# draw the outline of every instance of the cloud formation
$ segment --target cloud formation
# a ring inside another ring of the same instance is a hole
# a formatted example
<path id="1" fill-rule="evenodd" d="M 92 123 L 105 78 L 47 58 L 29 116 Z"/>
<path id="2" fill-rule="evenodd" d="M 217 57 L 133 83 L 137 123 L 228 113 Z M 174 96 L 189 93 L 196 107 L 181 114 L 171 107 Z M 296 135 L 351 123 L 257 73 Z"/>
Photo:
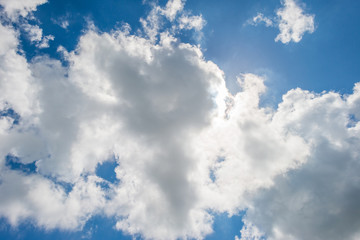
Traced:
<path id="1" fill-rule="evenodd" d="M 27 37 L 29 38 L 30 42 L 34 44 L 39 48 L 45 48 L 49 47 L 49 42 L 50 40 L 54 40 L 54 36 L 52 35 L 43 36 L 43 31 L 40 27 L 36 25 L 32 25 L 28 23 L 26 23 L 22 25 L 22 29 L 27 33 Z"/>
<path id="2" fill-rule="evenodd" d="M 247 22 L 250 24 L 256 26 L 261 23 L 264 23 L 266 27 L 270 27 L 274 25 L 273 20 L 269 18 L 264 16 L 262 13 L 259 13 L 249 21 Z"/>
<path id="3" fill-rule="evenodd" d="M 317 94 L 298 89 L 289 91 L 284 97 L 274 118 L 282 118 L 284 126 L 290 131 L 299 134 L 310 146 L 310 153 L 307 163 L 300 168 L 289 172 L 285 175 L 277 177 L 273 188 L 261 192 L 256 198 L 253 204 L 254 207 L 249 209 L 247 218 L 260 227 L 267 235 L 269 239 L 357 239 L 359 235 L 360 216 L 357 205 L 360 199 L 359 179 L 356 175 L 360 168 L 359 133 L 359 84 L 355 84 L 353 95 L 343 96 L 333 92 Z"/>
<path id="4" fill-rule="evenodd" d="M 291 41 L 295 42 L 299 42 L 302 38 L 305 32 L 313 33 L 315 29 L 314 24 L 314 15 L 304 14 L 302 8 L 293 0 L 285 0 L 283 3 L 284 7 L 279 9 L 277 12 L 277 15 L 279 19 L 278 27 L 280 32 L 275 39 L 275 41 L 280 41 L 283 43 L 288 43 Z"/>
<path id="5" fill-rule="evenodd" d="M 255 26 L 261 23 L 264 23 L 266 27 L 275 27 L 279 29 L 280 33 L 276 36 L 275 41 L 280 41 L 286 45 L 292 41 L 296 43 L 300 42 L 303 36 L 306 32 L 311 33 L 315 32 L 314 21 L 314 15 L 306 14 L 301 6 L 294 0 L 281 0 L 283 7 L 278 9 L 276 12 L 277 17 L 271 18 L 265 16 L 261 13 L 259 13 L 254 17 L 248 21 L 248 23 Z"/>
<path id="6" fill-rule="evenodd" d="M 242 91 L 233 95 L 226 89 L 224 74 L 215 63 L 205 60 L 200 47 L 180 42 L 176 37 L 176 31 L 162 30 L 160 18 L 164 16 L 180 30 L 183 16 L 193 17 L 184 13 L 182 1 L 170 1 L 164 8 L 157 6 L 143 22 L 144 32 L 133 36 L 126 28 L 107 33 L 90 26 L 82 35 L 75 50 L 68 53 L 65 48 L 59 48 L 68 64 L 64 66 L 61 61 L 45 56 L 37 56 L 28 62 L 19 50 L 18 32 L 11 26 L 0 25 L 0 34 L 5 37 L 0 40 L 0 108 L 2 112 L 11 109 L 19 115 L 18 124 L 10 114 L 2 114 L 0 120 L 0 215 L 15 226 L 29 218 L 38 226 L 48 229 L 78 230 L 93 216 L 100 214 L 116 218 L 116 229 L 132 235 L 139 234 L 146 239 L 202 239 L 212 232 L 213 214 L 226 212 L 231 215 L 247 209 L 245 224 L 238 239 L 261 239 L 264 233 L 270 239 L 302 239 L 305 233 L 307 239 L 337 239 L 345 235 L 347 239 L 357 238 L 360 214 L 354 210 L 359 199 L 359 152 L 360 84 L 355 85 L 353 94 L 343 96 L 333 92 L 318 94 L 299 89 L 290 90 L 276 109 L 260 107 L 261 95 L 265 93 L 264 77 L 245 73 L 237 79 Z M 118 181 L 110 182 L 96 175 L 97 166 L 107 161 L 116 161 L 115 173 Z M 33 164 L 36 170 L 27 172 L 13 166 Z M 327 231 L 329 225 L 334 232 Z"/>
<path id="7" fill-rule="evenodd" d="M 4 9 L 4 10 L 8 17 L 9 17 L 13 20 L 14 20 L 20 16 L 25 17 L 31 12 L 36 10 L 37 6 L 43 4 L 47 2 L 47 0 L 0 0 L 0 4 Z"/>
<path id="8" fill-rule="evenodd" d="M 153 8 L 145 19 L 141 18 L 140 21 L 143 27 L 144 34 L 148 37 L 154 42 L 158 41 L 161 33 L 164 34 L 168 33 L 175 37 L 182 30 L 194 30 L 197 35 L 201 37 L 201 31 L 204 26 L 206 22 L 201 15 L 194 15 L 189 11 L 185 11 L 184 8 L 185 0 L 169 0 L 164 8 L 153 3 Z M 166 29 L 165 30 L 163 26 L 167 19 L 171 23 L 171 27 Z"/>

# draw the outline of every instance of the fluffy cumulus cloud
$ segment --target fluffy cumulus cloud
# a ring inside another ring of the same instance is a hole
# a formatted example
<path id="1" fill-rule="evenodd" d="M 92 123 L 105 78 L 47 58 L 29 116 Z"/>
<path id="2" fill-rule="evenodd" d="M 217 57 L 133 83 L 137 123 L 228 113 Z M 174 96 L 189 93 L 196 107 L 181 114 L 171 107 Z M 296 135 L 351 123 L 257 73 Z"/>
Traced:
<path id="1" fill-rule="evenodd" d="M 314 15 L 304 14 L 302 8 L 293 0 L 285 0 L 283 3 L 284 7 L 278 10 L 277 14 L 279 21 L 278 25 L 280 32 L 274 41 L 280 41 L 283 43 L 288 43 L 291 41 L 295 42 L 299 42 L 302 38 L 305 32 L 313 33 L 315 28 L 314 27 Z"/>
<path id="2" fill-rule="evenodd" d="M 265 235 L 270 239 L 356 239 L 360 218 L 356 205 L 360 195 L 358 173 L 359 169 L 360 85 L 356 84 L 353 94 L 345 96 L 332 92 L 317 94 L 299 89 L 289 90 L 277 109 L 260 107 L 261 96 L 266 90 L 263 77 L 251 74 L 243 74 L 237 79 L 242 91 L 231 95 L 225 85 L 224 74 L 216 64 L 205 59 L 199 47 L 179 42 L 172 30 L 161 31 L 161 17 L 165 17 L 179 29 L 183 16 L 192 17 L 191 13 L 184 13 L 182 1 L 170 1 L 164 8 L 156 6 L 147 19 L 143 19 L 144 31 L 136 35 L 130 34 L 127 27 L 107 33 L 101 32 L 92 27 L 81 36 L 75 51 L 68 52 L 63 48 L 59 48 L 68 64 L 45 56 L 37 56 L 28 62 L 19 50 L 18 32 L 12 27 L 1 25 L 0 56 L 0 214 L 15 226 L 29 218 L 35 225 L 48 229 L 61 229 L 78 230 L 93 216 L 100 214 L 117 219 L 115 228 L 131 235 L 139 234 L 145 239 L 202 239 L 212 232 L 213 213 L 227 213 L 231 215 L 247 209 L 245 224 L 238 239 L 263 239 Z M 118 181 L 110 182 L 96 175 L 96 167 L 107 161 L 116 161 L 115 173 Z M 19 116 L 3 114 L 11 110 Z M 35 170 L 24 171 L 31 164 Z"/>
<path id="3" fill-rule="evenodd" d="M 1 94 L 0 104 L 2 113 L 0 123 L 0 138 L 1 142 L 0 151 L 0 168 L 1 174 L 0 183 L 0 214 L 8 219 L 11 224 L 16 225 L 22 220 L 30 217 L 36 220 L 37 224 L 46 228 L 78 228 L 101 205 L 103 198 L 103 193 L 96 182 L 101 182 L 94 176 L 76 182 L 71 193 L 67 194 L 61 186 L 56 184 L 48 178 L 40 174 L 26 174 L 20 171 L 15 171 L 11 169 L 8 163 L 10 156 L 20 157 L 18 164 L 27 164 L 44 157 L 43 142 L 40 137 L 40 133 L 34 127 L 42 122 L 41 114 L 44 110 L 41 94 L 45 86 L 35 77 L 32 64 L 27 62 L 25 58 L 17 52 L 17 34 L 12 28 L 1 25 L 0 29 L 8 39 L 2 39 L 0 56 L 1 66 L 0 88 Z M 11 116 L 2 114 L 10 109 L 14 111 L 20 116 L 20 123 L 15 125 L 15 119 Z M 86 204 L 85 209 L 81 204 Z"/>
<path id="4" fill-rule="evenodd" d="M 288 130 L 301 136 L 310 146 L 310 154 L 307 164 L 300 168 L 289 172 L 285 175 L 277 178 L 273 188 L 261 192 L 256 198 L 248 213 L 248 219 L 263 229 L 268 235 L 269 239 L 358 239 L 359 234 L 360 214 L 357 206 L 360 199 L 360 180 L 357 173 L 360 169 L 359 132 L 358 112 L 360 107 L 359 102 L 359 84 L 356 84 L 353 95 L 343 96 L 333 92 L 319 94 L 315 94 L 298 89 L 289 91 L 284 97 L 274 118 L 283 118 L 282 123 Z"/>
<path id="5" fill-rule="evenodd" d="M 54 40 L 54 36 L 52 35 L 43 36 L 43 30 L 37 25 L 32 25 L 28 23 L 26 23 L 22 25 L 22 29 L 27 33 L 27 36 L 31 43 L 35 44 L 38 48 L 45 48 L 49 47 L 49 42 L 50 40 Z"/>
<path id="6" fill-rule="evenodd" d="M 265 16 L 261 13 L 259 13 L 254 17 L 247 22 L 248 24 L 253 25 L 257 25 L 261 23 L 264 23 L 266 27 L 275 27 L 279 29 L 280 33 L 276 36 L 275 41 L 280 41 L 286 45 L 292 41 L 296 43 L 301 41 L 302 37 L 306 32 L 311 33 L 315 32 L 314 21 L 314 15 L 306 14 L 303 9 L 301 5 L 295 0 L 282 0 L 282 4 L 283 6 L 276 11 L 276 17 L 270 18 Z"/>
<path id="7" fill-rule="evenodd" d="M 37 6 L 43 4 L 47 2 L 47 0 L 0 0 L 0 4 L 4 9 L 4 10 L 9 18 L 15 19 L 20 16 L 25 17 L 31 12 L 36 10 Z"/>
<path id="8" fill-rule="evenodd" d="M 221 71 L 212 63 L 204 61 L 198 48 L 184 44 L 165 41 L 164 45 L 155 45 L 148 40 L 120 32 L 110 34 L 100 34 L 91 31 L 81 38 L 76 54 L 70 53 L 69 59 L 72 64 L 68 77 L 88 99 L 92 99 L 99 109 L 93 113 L 99 116 L 83 126 L 88 130 L 100 127 L 99 134 L 109 141 L 99 148 L 100 154 L 98 161 L 105 159 L 109 153 L 115 154 L 119 163 L 116 173 L 121 182 L 118 186 L 114 186 L 112 196 L 105 213 L 120 218 L 115 227 L 131 234 L 140 233 L 149 238 L 162 239 L 174 239 L 180 236 L 188 236 L 200 238 L 211 230 L 211 216 L 199 206 L 195 179 L 190 176 L 196 173 L 196 159 L 192 147 L 188 142 L 204 128 L 208 126 L 215 112 L 216 98 L 222 96 L 225 89 Z M 88 148 L 79 145 L 75 149 L 80 159 L 84 158 L 84 151 Z M 82 163 L 90 165 L 86 157 Z M 90 134 L 82 140 L 88 142 Z"/>
<path id="9" fill-rule="evenodd" d="M 28 20 L 35 20 L 31 13 L 36 10 L 37 6 L 44 4 L 48 1 L 46 0 L 0 0 L 0 7 L 2 8 L 0 12 L 3 21 L 11 22 L 19 27 L 22 31 L 26 32 L 27 37 L 32 44 L 39 48 L 49 48 L 49 41 L 55 40 L 53 35 L 48 35 L 44 36 L 43 31 L 38 25 L 30 24 Z"/>
<path id="10" fill-rule="evenodd" d="M 183 0 L 169 0 L 166 5 L 164 9 L 161 9 L 162 14 L 163 14 L 172 21 L 174 20 L 177 14 L 183 10 L 185 1 Z"/>
<path id="11" fill-rule="evenodd" d="M 2 37 L 0 41 L 0 87 L 0 105 L 1 109 L 5 109 L 9 105 L 17 112 L 22 115 L 27 116 L 31 115 L 37 109 L 35 96 L 37 89 L 30 71 L 29 66 L 25 58 L 17 53 L 17 45 L 19 44 L 17 32 L 12 27 L 8 26 L 0 25 L 0 32 Z"/>
<path id="12" fill-rule="evenodd" d="M 0 190 L 1 194 L 0 201 L 0 211 L 1 215 L 6 217 L 12 225 L 16 225 L 22 220 L 29 218 L 34 219 L 37 225 L 46 229 L 52 229 L 56 228 L 65 229 L 79 229 L 88 220 L 91 215 L 95 213 L 103 206 L 104 198 L 102 190 L 97 183 L 102 181 L 93 176 L 85 180 L 78 181 L 70 193 L 66 193 L 62 187 L 47 179 L 36 174 L 27 176 L 16 171 L 10 171 L 5 169 L 2 170 Z"/>
<path id="13" fill-rule="evenodd" d="M 264 233 L 262 232 L 255 226 L 251 223 L 250 223 L 245 220 L 244 223 L 244 225 L 240 232 L 240 236 L 242 237 L 235 236 L 235 240 L 264 240 Z"/>

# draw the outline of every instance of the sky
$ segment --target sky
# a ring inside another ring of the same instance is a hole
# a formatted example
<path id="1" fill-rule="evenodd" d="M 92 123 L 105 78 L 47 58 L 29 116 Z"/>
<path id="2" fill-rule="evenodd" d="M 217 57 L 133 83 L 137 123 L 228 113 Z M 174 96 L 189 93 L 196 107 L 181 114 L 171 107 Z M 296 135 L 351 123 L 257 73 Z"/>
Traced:
<path id="1" fill-rule="evenodd" d="M 210 0 L 0 0 L 0 239 L 134 239 L 175 240 L 180 239 L 231 240 L 360 240 L 360 122 L 360 31 L 356 28 L 360 23 L 360 2 L 347 0 L 226 0 L 222 1 Z"/>

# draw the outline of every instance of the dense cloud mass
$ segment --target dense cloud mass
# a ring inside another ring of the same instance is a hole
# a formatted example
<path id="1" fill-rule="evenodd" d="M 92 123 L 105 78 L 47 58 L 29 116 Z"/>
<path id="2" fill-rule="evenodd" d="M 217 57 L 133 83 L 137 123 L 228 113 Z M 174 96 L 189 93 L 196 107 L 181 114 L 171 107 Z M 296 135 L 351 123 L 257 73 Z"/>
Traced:
<path id="1" fill-rule="evenodd" d="M 359 239 L 360 214 L 358 204 L 360 200 L 360 179 L 358 175 L 360 168 L 359 155 L 359 112 L 359 84 L 355 84 L 353 95 L 343 96 L 333 92 L 318 95 L 298 89 L 289 91 L 284 97 L 274 118 L 281 118 L 284 126 L 290 131 L 302 137 L 310 145 L 310 153 L 307 164 L 298 169 L 290 171 L 284 176 L 277 177 L 273 188 L 262 191 L 256 197 L 252 207 L 248 212 L 248 217 L 269 235 L 269 239 Z M 272 202 L 268 199 L 277 199 Z"/>
<path id="2" fill-rule="evenodd" d="M 230 215 L 246 210 L 245 225 L 237 239 L 314 239 L 355 239 L 359 236 L 360 214 L 357 207 L 360 197 L 358 172 L 360 168 L 359 151 L 360 85 L 356 83 L 353 94 L 343 96 L 334 92 L 318 94 L 299 89 L 290 90 L 276 109 L 260 107 L 260 97 L 266 90 L 263 77 L 252 74 L 242 74 L 237 80 L 242 90 L 232 96 L 226 88 L 224 74 L 215 63 L 205 60 L 199 47 L 179 42 L 175 33 L 185 28 L 202 29 L 181 20 L 195 18 L 204 24 L 202 17 L 183 13 L 184 1 L 172 0 L 163 8 L 156 6 L 147 19 L 142 19 L 144 33 L 132 35 L 127 27 L 104 34 L 91 25 L 82 35 L 75 50 L 70 52 L 59 46 L 64 57 L 61 61 L 45 56 L 36 56 L 30 62 L 19 52 L 18 32 L 14 27 L 2 24 L 0 28 L 0 78 L 0 214 L 15 226 L 29 218 L 35 225 L 48 229 L 78 230 L 93 216 L 100 214 L 117 219 L 115 228 L 131 235 L 140 234 L 146 239 L 202 239 L 212 232 L 213 213 L 226 213 Z M 103 163 L 116 160 L 116 182 L 110 182 L 96 175 L 96 168 Z M 179 25 L 171 31 L 160 31 L 161 22 L 166 20 Z M 31 165 L 33 170 L 23 171 Z"/>

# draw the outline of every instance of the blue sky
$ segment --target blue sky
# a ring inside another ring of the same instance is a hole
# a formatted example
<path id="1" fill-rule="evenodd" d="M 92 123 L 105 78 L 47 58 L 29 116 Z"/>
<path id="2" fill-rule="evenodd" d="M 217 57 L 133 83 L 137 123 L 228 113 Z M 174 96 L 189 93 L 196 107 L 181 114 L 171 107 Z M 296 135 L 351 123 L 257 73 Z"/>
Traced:
<path id="1" fill-rule="evenodd" d="M 216 1 L 190 1 L 186 2 L 186 8 L 196 14 L 202 14 L 207 23 L 203 29 L 204 37 L 201 42 L 206 57 L 220 66 L 228 76 L 228 81 L 232 82 L 239 73 L 248 72 L 273 75 L 274 88 L 281 88 L 281 95 L 289 89 L 297 87 L 316 91 L 331 90 L 350 92 L 357 79 L 359 62 L 357 57 L 360 50 L 357 43 L 360 37 L 358 31 L 352 27 L 360 21 L 357 12 L 360 3 L 352 1 L 329 1 L 325 3 L 321 1 L 303 2 L 306 6 L 306 10 L 316 16 L 315 21 L 316 35 L 305 35 L 300 43 L 285 45 L 272 41 L 276 35 L 278 30 L 261 26 L 255 27 L 243 25 L 260 11 L 271 16 L 281 5 L 280 1 L 228 1 L 220 3 Z M 50 45 L 50 49 L 44 49 L 45 53 L 55 54 L 56 47 L 59 43 L 69 50 L 74 49 L 87 19 L 91 19 L 101 31 L 109 31 L 123 22 L 129 23 L 134 30 L 140 27 L 139 18 L 145 16 L 150 9 L 149 5 L 144 4 L 140 1 L 104 1 L 100 3 L 96 1 L 54 1 L 40 6 L 34 14 L 40 21 L 45 34 L 51 34 L 56 35 L 54 43 Z M 67 30 L 62 29 L 48 19 L 60 19 L 67 16 L 72 23 Z M 194 39 L 189 39 L 189 34 L 181 36 L 185 42 L 194 42 Z M 166 1 L 160 1 L 158 5 L 165 5 Z M 317 79 L 327 79 L 327 81 L 321 81 Z"/>
<path id="2" fill-rule="evenodd" d="M 304 2 L 306 10 L 316 15 L 315 22 L 316 34 L 305 35 L 300 43 L 280 44 L 273 40 L 278 30 L 274 28 L 267 28 L 263 25 L 254 27 L 245 23 L 260 11 L 274 17 L 275 10 L 281 6 L 280 1 L 225 1 L 220 4 L 216 1 L 190 1 L 186 2 L 186 8 L 196 14 L 202 14 L 207 23 L 202 30 L 204 36 L 200 42 L 191 37 L 192 33 L 183 33 L 179 36 L 183 41 L 201 45 L 206 58 L 215 62 L 225 72 L 227 81 L 230 91 L 237 92 L 238 88 L 235 78 L 241 73 L 251 72 L 261 75 L 266 75 L 268 89 L 267 104 L 274 106 L 281 100 L 281 96 L 290 89 L 298 87 L 318 92 L 334 90 L 343 93 L 350 93 L 360 73 L 358 55 L 360 50 L 357 43 L 360 37 L 358 32 L 351 26 L 360 21 L 357 11 L 359 3 L 351 1 L 341 2 L 335 0 L 326 2 L 314 1 L 310 3 Z M 75 48 L 87 20 L 91 20 L 102 31 L 109 31 L 125 22 L 130 24 L 133 30 L 142 28 L 138 18 L 146 16 L 152 7 L 139 1 L 87 1 L 85 5 L 82 1 L 54 1 L 39 6 L 34 14 L 39 21 L 44 33 L 56 36 L 52 44 L 41 52 L 59 59 L 59 53 L 55 52 L 59 44 L 71 51 Z M 24 47 L 30 49 L 26 52 L 30 58 L 40 52 L 24 40 Z M 54 23 L 66 18 L 71 23 L 66 30 Z M 166 1 L 160 1 L 158 5 L 165 5 Z"/>
<path id="3" fill-rule="evenodd" d="M 360 86 L 358 82 L 360 73 L 360 31 L 356 28 L 360 23 L 360 1 L 255 0 L 225 1 L 205 0 L 100 0 L 38 0 L 26 1 L 0 0 L 0 121 L 0 239 L 232 239 L 236 240 L 285 239 L 359 239 L 360 213 L 356 208 L 360 195 L 358 172 L 360 168 Z"/>

